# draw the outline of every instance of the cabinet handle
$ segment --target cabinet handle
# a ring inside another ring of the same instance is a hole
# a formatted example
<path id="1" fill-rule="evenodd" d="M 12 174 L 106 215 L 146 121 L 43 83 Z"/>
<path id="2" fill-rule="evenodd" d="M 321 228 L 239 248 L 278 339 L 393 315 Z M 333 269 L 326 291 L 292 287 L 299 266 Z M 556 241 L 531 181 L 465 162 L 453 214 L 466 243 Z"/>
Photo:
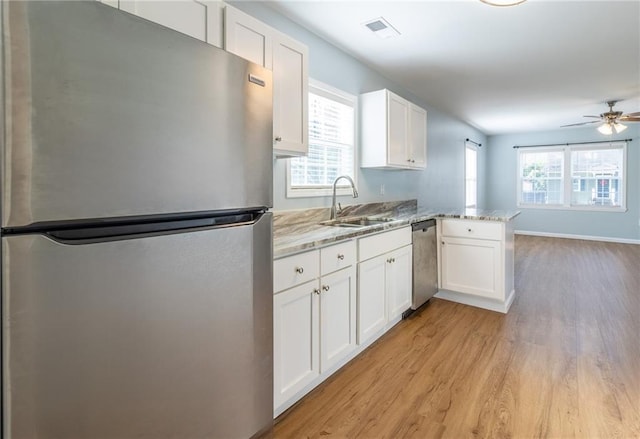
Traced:
<path id="1" fill-rule="evenodd" d="M 441 244 L 444 245 L 445 245 L 445 241 L 441 241 Z"/>
<path id="2" fill-rule="evenodd" d="M 318 288 L 314 288 L 313 291 L 314 294 L 320 295 L 320 290 Z"/>
<path id="3" fill-rule="evenodd" d="M 339 260 L 344 260 L 344 254 L 338 254 L 337 257 Z"/>
<path id="4" fill-rule="evenodd" d="M 282 141 L 282 137 L 278 136 L 279 137 L 275 137 L 275 141 L 277 142 L 281 142 Z"/>
<path id="5" fill-rule="evenodd" d="M 305 271 L 304 270 L 303 267 L 296 267 L 295 270 L 296 273 L 301 274 Z"/>
<path id="6" fill-rule="evenodd" d="M 322 290 L 327 291 L 331 290 L 330 289 L 330 286 L 328 285 L 323 285 L 322 288 Z"/>

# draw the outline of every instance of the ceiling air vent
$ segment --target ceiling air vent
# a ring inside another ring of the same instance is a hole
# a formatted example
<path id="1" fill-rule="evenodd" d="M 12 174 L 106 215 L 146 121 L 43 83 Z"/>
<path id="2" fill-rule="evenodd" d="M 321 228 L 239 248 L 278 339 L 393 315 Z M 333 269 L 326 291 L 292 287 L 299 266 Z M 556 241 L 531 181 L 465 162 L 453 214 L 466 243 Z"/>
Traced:
<path id="1" fill-rule="evenodd" d="M 377 36 L 384 39 L 401 35 L 389 22 L 382 17 L 380 17 L 364 23 L 363 24 Z"/>

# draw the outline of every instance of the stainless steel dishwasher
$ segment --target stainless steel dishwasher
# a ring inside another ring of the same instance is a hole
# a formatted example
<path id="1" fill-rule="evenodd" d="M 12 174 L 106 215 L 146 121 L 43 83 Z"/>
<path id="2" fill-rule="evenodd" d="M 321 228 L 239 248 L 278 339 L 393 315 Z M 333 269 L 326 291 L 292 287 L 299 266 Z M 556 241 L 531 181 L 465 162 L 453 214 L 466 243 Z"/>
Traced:
<path id="1" fill-rule="evenodd" d="M 416 310 L 431 298 L 438 291 L 437 258 L 436 223 L 435 219 L 430 219 L 412 224 L 413 262 L 412 310 Z"/>

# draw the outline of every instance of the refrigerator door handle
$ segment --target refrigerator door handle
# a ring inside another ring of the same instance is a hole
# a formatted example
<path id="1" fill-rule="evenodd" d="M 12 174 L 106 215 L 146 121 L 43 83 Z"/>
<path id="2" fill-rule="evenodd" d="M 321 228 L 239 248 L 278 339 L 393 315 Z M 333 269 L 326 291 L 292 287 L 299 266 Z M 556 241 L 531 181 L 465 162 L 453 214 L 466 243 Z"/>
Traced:
<path id="1" fill-rule="evenodd" d="M 115 225 L 107 225 L 97 224 L 93 226 L 60 228 L 55 230 L 41 231 L 44 235 L 57 242 L 72 245 L 77 245 L 101 242 L 105 242 L 151 236 L 157 236 L 206 229 L 213 229 L 248 225 L 255 224 L 263 216 L 265 212 L 248 212 L 237 214 L 199 218 L 174 219 L 169 221 L 124 223 Z"/>

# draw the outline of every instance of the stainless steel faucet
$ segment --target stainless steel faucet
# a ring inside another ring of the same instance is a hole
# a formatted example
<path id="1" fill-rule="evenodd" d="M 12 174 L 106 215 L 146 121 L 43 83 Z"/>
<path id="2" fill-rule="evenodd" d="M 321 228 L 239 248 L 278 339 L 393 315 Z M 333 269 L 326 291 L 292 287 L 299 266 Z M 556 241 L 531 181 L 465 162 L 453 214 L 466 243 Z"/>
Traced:
<path id="1" fill-rule="evenodd" d="M 330 218 L 331 220 L 336 219 L 337 215 L 336 200 L 336 188 L 338 180 L 343 179 L 343 178 L 349 181 L 353 191 L 353 198 L 358 198 L 358 192 L 355 186 L 355 184 L 351 177 L 347 175 L 341 175 L 336 178 L 333 183 L 333 189 L 332 202 L 331 213 Z"/>

